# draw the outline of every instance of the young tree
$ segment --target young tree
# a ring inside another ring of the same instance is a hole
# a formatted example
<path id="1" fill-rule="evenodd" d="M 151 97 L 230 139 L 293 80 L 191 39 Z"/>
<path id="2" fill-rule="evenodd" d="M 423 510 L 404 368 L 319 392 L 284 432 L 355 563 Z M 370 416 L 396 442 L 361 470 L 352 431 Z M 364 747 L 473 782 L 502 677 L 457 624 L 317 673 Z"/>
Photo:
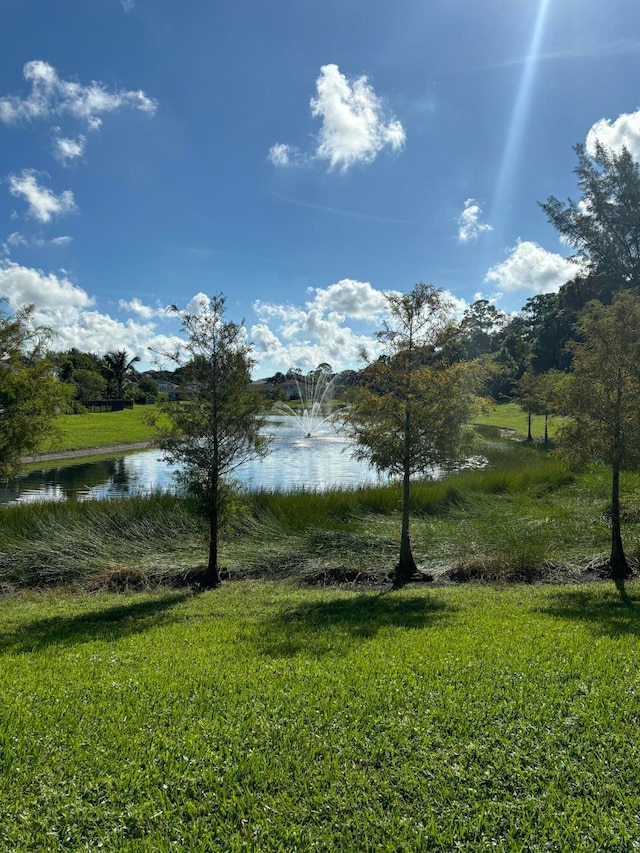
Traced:
<path id="1" fill-rule="evenodd" d="M 570 344 L 573 355 L 573 370 L 566 378 L 560 402 L 561 410 L 573 419 L 561 432 L 561 448 L 568 457 L 577 461 L 600 460 L 611 467 L 611 543 L 610 568 L 612 577 L 618 581 L 631 574 L 624 554 L 620 523 L 619 475 L 624 467 L 637 467 L 640 463 L 640 307 L 640 298 L 628 291 L 621 291 L 609 307 L 596 301 L 589 303 L 577 325 L 578 339 Z"/>
<path id="2" fill-rule="evenodd" d="M 122 399 L 126 383 L 135 373 L 134 364 L 141 360 L 137 355 L 130 359 L 126 349 L 106 353 L 103 358 L 106 368 L 107 377 L 113 382 L 117 398 Z"/>
<path id="3" fill-rule="evenodd" d="M 185 481 L 198 498 L 209 524 L 209 559 L 202 585 L 212 588 L 220 586 L 218 562 L 218 542 L 225 479 L 245 460 L 265 455 L 269 439 L 262 434 L 264 403 L 259 393 L 250 387 L 250 370 L 254 364 L 243 326 L 224 319 L 225 297 L 219 293 L 208 300 L 202 299 L 196 312 L 179 310 L 175 305 L 169 310 L 181 320 L 183 331 L 187 339 L 183 347 L 173 353 L 163 353 L 183 367 L 183 393 L 187 398 L 179 402 L 165 401 L 159 408 L 168 420 L 157 419 L 160 443 L 167 460 L 182 464 Z"/>
<path id="4" fill-rule="evenodd" d="M 10 315 L 0 309 L 0 478 L 5 479 L 17 470 L 22 455 L 35 452 L 49 429 L 53 418 L 67 397 L 67 388 L 53 374 L 50 362 L 45 358 L 46 348 L 53 334 L 45 327 L 33 324 L 34 306 L 27 306 Z"/>
<path id="5" fill-rule="evenodd" d="M 381 471 L 402 477 L 403 491 L 401 537 L 399 561 L 395 569 L 394 584 L 397 588 L 408 582 L 417 571 L 411 548 L 409 530 L 410 486 L 413 475 L 430 473 L 433 466 L 451 463 L 469 446 L 470 432 L 468 425 L 475 403 L 481 373 L 475 363 L 459 362 L 450 367 L 435 357 L 439 338 L 449 321 L 450 308 L 441 291 L 421 282 L 408 295 L 387 294 L 390 318 L 376 337 L 384 344 L 385 354 L 364 369 L 351 406 L 345 417 L 347 431 L 355 443 L 354 457 L 368 461 Z"/>

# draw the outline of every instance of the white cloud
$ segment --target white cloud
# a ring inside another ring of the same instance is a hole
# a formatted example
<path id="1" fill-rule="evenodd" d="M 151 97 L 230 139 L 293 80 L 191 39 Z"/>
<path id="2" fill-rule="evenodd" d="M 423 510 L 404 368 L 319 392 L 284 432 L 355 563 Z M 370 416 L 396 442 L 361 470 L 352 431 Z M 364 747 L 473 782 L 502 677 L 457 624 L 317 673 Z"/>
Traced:
<path id="1" fill-rule="evenodd" d="M 53 274 L 46 274 L 40 270 L 22 266 L 10 261 L 0 262 L 0 294 L 6 298 L 13 309 L 25 304 L 33 303 L 41 310 L 52 308 L 83 308 L 91 306 L 94 301 L 83 289 L 71 283 L 66 277 Z"/>
<path id="2" fill-rule="evenodd" d="M 464 208 L 458 219 L 458 243 L 465 244 L 477 240 L 480 234 L 485 232 L 489 232 L 493 230 L 492 226 L 481 221 L 482 209 L 473 198 L 468 198 L 464 203 Z"/>
<path id="3" fill-rule="evenodd" d="M 158 332 L 156 322 L 139 322 L 132 319 L 122 322 L 95 308 L 95 300 L 82 288 L 72 283 L 64 273 L 45 273 L 38 269 L 26 267 L 10 261 L 0 262 L 0 294 L 6 297 L 9 307 L 14 310 L 23 305 L 33 303 L 35 307 L 35 322 L 51 327 L 57 335 L 51 345 L 58 350 L 64 350 L 72 347 L 100 354 L 111 350 L 125 348 L 142 359 L 142 369 L 152 364 L 154 357 L 152 352 L 173 352 L 180 341 L 176 335 Z"/>
<path id="4" fill-rule="evenodd" d="M 383 293 L 372 287 L 370 283 L 348 279 L 344 279 L 324 289 L 316 288 L 309 289 L 316 294 L 313 305 L 323 311 L 335 312 L 343 316 L 373 321 L 381 314 L 386 312 L 388 305 Z"/>
<path id="5" fill-rule="evenodd" d="M 39 236 L 34 236 L 28 239 L 22 234 L 18 232 L 12 232 L 6 239 L 2 247 L 4 254 L 9 255 L 11 250 L 21 246 L 30 246 L 43 247 L 48 245 L 59 246 L 67 244 L 72 241 L 72 236 L 64 235 L 47 240 Z"/>
<path id="6" fill-rule="evenodd" d="M 36 171 L 31 169 L 24 169 L 20 175 L 10 175 L 8 179 L 10 192 L 15 196 L 23 196 L 29 205 L 28 214 L 32 217 L 42 222 L 48 222 L 55 216 L 76 212 L 77 208 L 73 194 L 69 189 L 56 196 L 51 190 L 38 184 Z"/>
<path id="7" fill-rule="evenodd" d="M 283 167 L 298 165 L 304 160 L 301 154 L 295 147 L 281 143 L 276 143 L 270 149 L 267 158 L 273 165 Z"/>
<path id="8" fill-rule="evenodd" d="M 308 288 L 310 298 L 302 307 L 256 300 L 252 305 L 259 321 L 249 329 L 260 371 L 286 370 L 294 365 L 308 371 L 322 362 L 329 362 L 335 370 L 358 367 L 361 350 L 366 349 L 371 357 L 375 357 L 381 349 L 374 336 L 383 319 L 388 319 L 388 305 L 384 292 L 375 289 L 370 283 L 344 279 L 325 288 Z M 444 296 L 451 302 L 454 314 L 461 316 L 468 304 L 445 291 Z M 351 321 L 359 327 L 355 330 L 347 321 Z"/>
<path id="9" fill-rule="evenodd" d="M 518 241 L 505 261 L 490 268 L 483 281 L 496 283 L 501 291 L 527 291 L 538 294 L 558 291 L 559 288 L 577 274 L 578 268 L 576 264 L 557 254 L 549 252 L 536 243 L 529 241 Z"/>
<path id="10" fill-rule="evenodd" d="M 313 158 L 328 161 L 330 170 L 338 168 L 344 172 L 357 163 L 371 163 L 386 146 L 397 152 L 403 147 L 406 137 L 404 128 L 397 119 L 386 116 L 381 98 L 376 94 L 365 75 L 349 80 L 334 63 L 321 67 L 316 83 L 317 94 L 310 102 L 312 116 L 321 118 L 322 122 Z M 269 158 L 274 165 L 285 166 L 305 162 L 310 159 L 291 146 L 278 143 L 270 149 Z"/>
<path id="11" fill-rule="evenodd" d="M 150 319 L 154 317 L 166 316 L 166 309 L 163 307 L 158 307 L 154 308 L 144 304 L 139 298 L 135 297 L 128 301 L 123 299 L 119 299 L 119 307 L 124 310 L 137 315 L 144 319 Z"/>
<path id="12" fill-rule="evenodd" d="M 86 145 L 86 139 L 84 135 L 81 135 L 75 139 L 71 138 L 55 136 L 54 141 L 53 156 L 64 165 L 68 165 L 71 161 L 82 156 Z"/>
<path id="13" fill-rule="evenodd" d="M 131 12 L 135 6 L 135 0 L 121 0 L 121 5 L 125 12 Z"/>
<path id="14" fill-rule="evenodd" d="M 86 122 L 90 129 L 96 129 L 101 125 L 101 115 L 127 107 L 152 114 L 156 111 L 157 102 L 142 91 L 118 90 L 110 92 L 103 83 L 96 81 L 83 85 L 75 81 L 62 79 L 52 65 L 40 60 L 27 62 L 23 70 L 24 77 L 31 85 L 31 92 L 24 98 L 13 94 L 0 99 L 0 121 L 8 124 L 39 119 L 45 119 L 66 114 Z"/>
<path id="15" fill-rule="evenodd" d="M 588 153 L 593 156 L 598 141 L 605 146 L 619 152 L 626 147 L 636 160 L 640 160 L 640 109 L 632 113 L 623 113 L 613 121 L 603 118 L 596 122 L 589 130 L 586 140 L 586 148 Z"/>
<path id="16" fill-rule="evenodd" d="M 23 235 L 18 232 L 13 232 L 6 238 L 6 245 L 13 247 L 17 247 L 23 245 L 25 246 L 28 245 L 28 241 Z"/>

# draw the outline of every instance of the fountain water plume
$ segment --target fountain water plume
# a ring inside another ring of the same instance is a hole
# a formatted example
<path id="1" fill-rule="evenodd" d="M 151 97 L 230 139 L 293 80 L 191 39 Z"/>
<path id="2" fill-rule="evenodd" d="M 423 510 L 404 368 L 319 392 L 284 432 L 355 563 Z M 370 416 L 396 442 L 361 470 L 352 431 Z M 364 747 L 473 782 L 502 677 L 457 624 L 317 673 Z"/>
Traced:
<path id="1" fill-rule="evenodd" d="M 314 372 L 301 379 L 295 375 L 294 379 L 297 390 L 297 396 L 300 402 L 300 409 L 294 409 L 282 402 L 275 403 L 274 409 L 280 413 L 285 414 L 293 420 L 303 436 L 311 437 L 325 424 L 332 420 L 333 416 L 330 405 L 334 395 L 334 379 L 323 373 Z"/>

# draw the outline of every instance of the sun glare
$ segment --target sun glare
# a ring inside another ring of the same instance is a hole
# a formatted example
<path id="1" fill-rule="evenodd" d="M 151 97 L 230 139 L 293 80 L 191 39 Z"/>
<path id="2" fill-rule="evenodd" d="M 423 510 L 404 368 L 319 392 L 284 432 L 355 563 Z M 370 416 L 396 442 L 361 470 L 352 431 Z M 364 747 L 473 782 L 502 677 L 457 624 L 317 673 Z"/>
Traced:
<path id="1" fill-rule="evenodd" d="M 510 202 L 514 174 L 518 165 L 523 145 L 523 136 L 530 109 L 541 43 L 544 32 L 547 15 L 551 0 L 540 0 L 533 31 L 512 112 L 509 124 L 493 201 L 493 210 L 491 220 L 498 236 Z"/>

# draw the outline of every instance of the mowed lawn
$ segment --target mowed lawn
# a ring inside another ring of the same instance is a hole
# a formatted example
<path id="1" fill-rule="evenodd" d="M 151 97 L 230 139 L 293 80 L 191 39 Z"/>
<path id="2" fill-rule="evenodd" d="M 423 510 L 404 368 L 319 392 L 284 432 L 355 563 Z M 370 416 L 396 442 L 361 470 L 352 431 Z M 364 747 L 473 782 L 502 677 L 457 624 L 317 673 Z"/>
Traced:
<path id="1" fill-rule="evenodd" d="M 128 444 L 153 440 L 155 430 L 145 420 L 145 413 L 152 407 L 140 406 L 118 412 L 101 412 L 66 415 L 61 415 L 56 418 L 53 432 L 43 440 L 40 450 L 44 453 L 121 444 Z"/>
<path id="2" fill-rule="evenodd" d="M 619 592 L 614 585 L 410 588 L 394 593 L 298 588 L 284 584 L 242 581 L 202 595 L 173 591 L 136 595 L 25 593 L 0 599 L 0 849 L 10 851 L 338 851 L 634 851 L 640 839 L 640 589 L 634 582 Z"/>

